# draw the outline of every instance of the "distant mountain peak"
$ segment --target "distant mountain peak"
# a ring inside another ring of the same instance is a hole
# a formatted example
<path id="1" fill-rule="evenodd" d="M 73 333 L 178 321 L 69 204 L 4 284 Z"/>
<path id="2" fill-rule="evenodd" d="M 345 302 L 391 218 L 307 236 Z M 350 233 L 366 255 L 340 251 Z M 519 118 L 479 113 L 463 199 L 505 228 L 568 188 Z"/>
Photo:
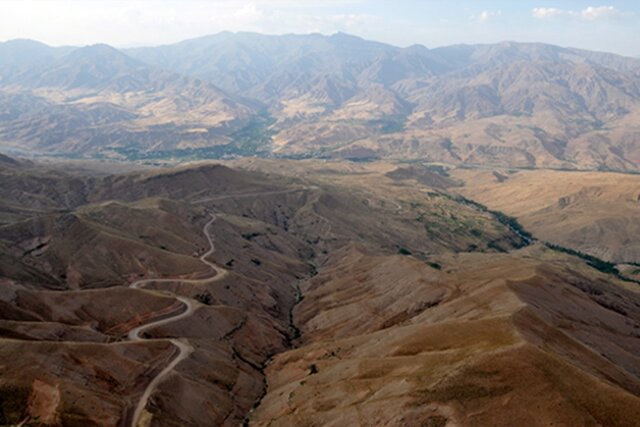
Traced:
<path id="1" fill-rule="evenodd" d="M 429 48 L 421 44 L 413 44 L 411 45 L 406 47 L 405 50 L 413 52 L 425 52 L 429 51 Z"/>
<path id="2" fill-rule="evenodd" d="M 30 39 L 22 38 L 8 40 L 4 42 L 0 42 L 0 45 L 10 46 L 23 47 L 34 47 L 49 48 L 51 47 L 42 42 Z"/>
<path id="3" fill-rule="evenodd" d="M 4 42 L 0 42 L 0 65 L 8 64 L 15 65 L 33 64 L 43 60 L 45 58 L 53 56 L 56 49 L 38 41 L 27 39 L 15 39 Z"/>
<path id="4" fill-rule="evenodd" d="M 69 54 L 69 60 L 72 60 L 82 58 L 90 58 L 105 57 L 125 59 L 125 58 L 133 62 L 139 62 L 115 48 L 106 44 L 95 44 L 77 48 Z"/>
<path id="5" fill-rule="evenodd" d="M 337 39 L 343 39 L 360 40 L 364 40 L 363 38 L 350 34 L 343 32 L 339 31 L 334 33 L 329 37 Z"/>

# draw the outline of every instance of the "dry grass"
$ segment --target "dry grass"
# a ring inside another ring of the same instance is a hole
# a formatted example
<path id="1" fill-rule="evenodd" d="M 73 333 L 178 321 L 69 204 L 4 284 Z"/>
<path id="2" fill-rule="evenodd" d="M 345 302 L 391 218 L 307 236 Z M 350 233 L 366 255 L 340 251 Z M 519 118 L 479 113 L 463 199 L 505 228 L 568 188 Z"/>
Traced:
<path id="1" fill-rule="evenodd" d="M 513 173 L 501 170 L 501 174 L 508 178 L 500 183 L 492 170 L 459 169 L 454 172 L 455 177 L 465 182 L 465 186 L 456 191 L 493 209 L 515 217 L 538 238 L 587 253 L 613 262 L 640 262 L 640 180 L 640 176 L 636 175 L 596 172 L 520 171 Z"/>

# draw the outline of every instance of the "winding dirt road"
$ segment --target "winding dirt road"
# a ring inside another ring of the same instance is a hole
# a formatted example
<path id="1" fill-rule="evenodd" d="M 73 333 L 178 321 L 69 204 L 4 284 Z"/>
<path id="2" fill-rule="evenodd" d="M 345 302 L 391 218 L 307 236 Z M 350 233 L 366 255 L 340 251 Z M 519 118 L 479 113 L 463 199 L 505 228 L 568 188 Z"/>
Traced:
<path id="1" fill-rule="evenodd" d="M 193 348 L 185 339 L 167 338 L 178 350 L 178 354 L 147 386 L 136 406 L 131 422 L 131 427 L 140 427 L 141 418 L 151 396 L 158 386 L 174 369 L 180 362 L 188 357 L 193 352 Z M 212 269 L 215 275 L 209 278 L 199 279 L 178 279 L 164 278 L 139 280 L 131 283 L 129 287 L 135 289 L 142 289 L 146 284 L 155 283 L 174 283 L 203 284 L 221 280 L 228 275 L 228 271 L 207 260 L 209 256 L 215 252 L 213 240 L 208 231 L 211 225 L 217 218 L 212 213 L 211 220 L 207 222 L 203 228 L 203 233 L 207 239 L 210 248 L 198 259 Z M 191 299 L 173 294 L 168 291 L 156 290 L 153 291 L 171 295 L 184 304 L 185 309 L 181 313 L 141 325 L 129 331 L 128 335 L 129 341 L 145 341 L 144 332 L 155 327 L 175 322 L 193 314 L 195 301 Z M 274 194 L 282 194 L 319 188 L 314 186 L 306 186 L 301 188 L 282 190 L 269 192 L 234 194 L 193 201 L 194 204 L 221 200 L 231 198 L 253 197 Z"/>
<path id="2" fill-rule="evenodd" d="M 136 406 L 131 422 L 131 427 L 138 427 L 144 410 L 151 396 L 158 386 L 173 370 L 181 361 L 185 359 L 193 352 L 193 348 L 186 340 L 173 338 L 168 340 L 178 349 L 178 354 L 147 386 Z M 128 286 L 131 288 L 138 289 L 149 283 L 173 283 L 178 282 L 182 283 L 199 284 L 209 283 L 220 280 L 228 274 L 228 271 L 205 259 L 209 256 L 214 253 L 215 249 L 212 239 L 208 231 L 212 223 L 217 219 L 213 214 L 211 220 L 204 225 L 203 229 L 203 233 L 207 239 L 210 247 L 199 259 L 205 264 L 211 268 L 216 274 L 212 277 L 201 279 L 146 279 L 135 281 Z M 173 316 L 150 322 L 139 326 L 129 331 L 128 335 L 129 341 L 144 341 L 145 339 L 143 335 L 145 331 L 164 324 L 172 323 L 192 315 L 194 310 L 195 301 L 189 298 L 184 297 L 171 294 L 178 300 L 184 304 L 185 310 L 180 313 Z M 159 291 L 163 293 L 170 293 L 167 291 Z"/>
<path id="3" fill-rule="evenodd" d="M 274 195 L 285 194 L 309 190 L 310 189 L 316 189 L 319 187 L 311 186 L 305 186 L 305 187 L 290 189 L 282 190 L 278 190 L 263 192 L 254 192 L 246 193 L 230 194 L 192 201 L 191 204 L 199 204 L 228 199 L 239 198 L 253 197 L 269 195 Z"/>

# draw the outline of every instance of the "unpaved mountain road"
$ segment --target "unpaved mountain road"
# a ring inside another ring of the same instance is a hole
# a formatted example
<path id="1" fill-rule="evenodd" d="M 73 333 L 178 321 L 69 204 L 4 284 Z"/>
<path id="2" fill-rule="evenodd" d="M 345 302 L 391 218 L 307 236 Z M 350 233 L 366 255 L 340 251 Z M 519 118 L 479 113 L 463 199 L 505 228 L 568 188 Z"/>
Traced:
<path id="1" fill-rule="evenodd" d="M 146 407 L 151 396 L 158 386 L 174 369 L 180 362 L 188 357 L 193 351 L 193 347 L 185 340 L 170 338 L 169 340 L 178 350 L 177 356 L 147 385 L 136 406 L 131 422 L 131 427 L 142 427 L 140 423 L 143 412 Z M 129 288 L 138 289 L 149 283 L 176 283 L 203 284 L 221 280 L 227 275 L 228 271 L 205 259 L 215 252 L 213 240 L 208 231 L 212 223 L 217 219 L 213 214 L 211 220 L 207 222 L 203 228 L 203 233 L 207 239 L 210 247 L 200 258 L 202 262 L 211 268 L 216 274 L 212 277 L 201 279 L 145 279 L 136 281 L 130 284 Z M 184 304 L 185 310 L 175 315 L 141 325 L 129 331 L 128 335 L 129 341 L 145 341 L 144 332 L 155 327 L 175 322 L 192 315 L 194 311 L 194 304 L 198 304 L 193 300 L 185 297 L 174 295 L 176 299 Z M 169 291 L 158 291 L 164 293 Z"/>
<path id="2" fill-rule="evenodd" d="M 286 194 L 298 192 L 312 190 L 316 190 L 320 188 L 316 186 L 304 186 L 304 187 L 282 190 L 278 190 L 263 192 L 256 192 L 244 193 L 230 194 L 203 199 L 197 200 L 190 202 L 193 204 L 198 204 L 219 201 L 229 199 L 238 198 L 255 197 L 260 196 L 275 195 Z"/>
<path id="3" fill-rule="evenodd" d="M 141 422 L 143 413 L 151 396 L 158 386 L 167 376 L 171 374 L 176 366 L 193 352 L 193 348 L 185 339 L 167 338 L 178 350 L 178 354 L 147 386 L 140 398 L 131 419 L 131 427 L 148 427 Z M 197 279 L 161 278 L 155 279 L 151 278 L 139 280 L 131 283 L 129 287 L 133 289 L 144 289 L 145 285 L 153 283 L 157 284 L 168 283 L 201 284 L 210 283 L 221 280 L 228 275 L 228 271 L 207 260 L 207 258 L 215 252 L 215 247 L 209 231 L 210 226 L 217 218 L 213 213 L 210 220 L 203 226 L 203 232 L 209 244 L 209 249 L 199 257 L 200 261 L 212 269 L 215 275 L 209 278 Z M 151 292 L 173 295 L 178 300 L 184 304 L 185 310 L 172 316 L 140 325 L 128 332 L 128 339 L 133 342 L 147 340 L 144 336 L 144 332 L 158 326 L 176 322 L 192 315 L 194 311 L 194 305 L 199 304 L 191 299 L 173 294 L 165 290 L 155 290 Z M 234 198 L 254 197 L 268 195 L 284 194 L 319 189 L 315 186 L 307 186 L 300 188 L 257 193 L 247 193 L 222 196 L 191 202 L 195 204 Z"/>

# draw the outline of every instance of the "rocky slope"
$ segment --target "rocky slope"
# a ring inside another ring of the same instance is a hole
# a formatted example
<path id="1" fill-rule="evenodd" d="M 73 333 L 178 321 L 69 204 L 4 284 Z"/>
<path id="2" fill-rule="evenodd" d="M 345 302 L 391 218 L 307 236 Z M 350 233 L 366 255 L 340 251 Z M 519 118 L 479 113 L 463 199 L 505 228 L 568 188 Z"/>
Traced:
<path id="1" fill-rule="evenodd" d="M 204 165 L 112 175 L 88 175 L 75 171 L 3 158 L 2 218 L 0 229 L 0 319 L 3 348 L 2 356 L 1 418 L 7 424 L 45 420 L 44 425 L 123 426 L 139 421 L 143 425 L 238 425 L 264 393 L 265 365 L 270 358 L 287 350 L 298 333 L 290 313 L 300 297 L 299 283 L 324 269 L 325 262 L 355 243 L 364 251 L 390 257 L 412 253 L 416 262 L 436 264 L 432 259 L 438 254 L 467 250 L 494 252 L 522 246 L 526 243 L 514 232 L 488 215 L 434 191 L 431 195 L 407 187 L 391 194 L 396 182 L 373 171 L 362 176 L 363 181 L 349 183 L 347 175 L 329 185 L 322 176 L 294 176 L 263 171 L 235 170 L 219 165 Z M 179 356 L 176 367 L 164 371 Z M 142 333 L 132 335 L 135 328 L 144 328 Z M 383 186 L 370 185 L 382 179 Z"/>
<path id="2" fill-rule="evenodd" d="M 578 260 L 560 257 L 541 247 L 532 247 L 505 255 L 464 254 L 439 258 L 442 269 L 435 269 L 411 258 L 372 256 L 352 247 L 327 260 L 319 275 L 302 286 L 305 297 L 293 313 L 302 333 L 295 349 L 277 355 L 267 367 L 268 391 L 251 418 L 251 425 L 291 426 L 306 425 L 385 425 L 390 426 L 511 425 L 515 422 L 535 426 L 554 424 L 632 426 L 640 413 L 638 358 L 639 291 L 585 266 Z"/>
<path id="3" fill-rule="evenodd" d="M 531 172 L 451 171 L 433 165 L 239 159 L 226 166 L 206 164 L 109 174 L 1 157 L 0 230 L 0 373 L 0 418 L 3 424 L 34 423 L 53 426 L 292 425 L 511 425 L 514 419 L 524 424 L 633 425 L 640 411 L 639 288 L 631 268 L 617 276 L 598 263 L 532 241 L 514 220 L 457 197 L 459 192 L 485 201 L 494 186 L 529 188 L 530 199 L 513 199 L 514 210 L 538 204 Z M 574 219 L 587 218 L 587 212 L 604 213 L 599 205 L 627 199 L 626 189 L 607 185 L 608 173 L 571 175 L 590 189 L 589 179 L 600 181 L 602 197 L 567 198 Z M 612 239 L 593 239 L 599 246 L 619 250 Z"/>

